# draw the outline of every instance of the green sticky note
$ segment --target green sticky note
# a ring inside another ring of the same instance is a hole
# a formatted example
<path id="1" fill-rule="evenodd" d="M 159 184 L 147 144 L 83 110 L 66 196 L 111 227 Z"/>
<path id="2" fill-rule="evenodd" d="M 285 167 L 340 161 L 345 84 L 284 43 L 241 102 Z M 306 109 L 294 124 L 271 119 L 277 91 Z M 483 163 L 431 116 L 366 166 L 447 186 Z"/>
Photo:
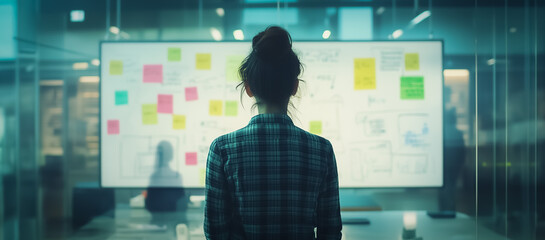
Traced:
<path id="1" fill-rule="evenodd" d="M 168 61 L 173 62 L 177 62 L 181 61 L 181 50 L 180 48 L 170 47 L 172 48 L 168 48 Z"/>
<path id="2" fill-rule="evenodd" d="M 157 104 L 142 104 L 142 122 L 144 125 L 157 124 L 158 120 L 157 108 Z"/>
<path id="3" fill-rule="evenodd" d="M 123 62 L 119 60 L 111 60 L 109 66 L 109 71 L 110 75 L 122 75 L 123 71 Z"/>
<path id="4" fill-rule="evenodd" d="M 228 116 L 237 116 L 238 112 L 238 102 L 236 101 L 225 101 L 225 115 Z"/>
<path id="5" fill-rule="evenodd" d="M 310 131 L 308 132 L 319 135 L 322 133 L 322 122 L 320 121 L 310 121 Z"/>
<path id="6" fill-rule="evenodd" d="M 228 82 L 237 82 L 241 81 L 240 77 L 238 73 L 238 70 L 243 60 L 244 60 L 245 56 L 241 55 L 232 55 L 226 57 L 226 70 L 225 68 L 226 80 Z"/>
<path id="7" fill-rule="evenodd" d="M 115 105 L 127 105 L 128 103 L 128 91 L 116 91 L 115 94 Z"/>
<path id="8" fill-rule="evenodd" d="M 400 84 L 401 93 L 400 91 L 402 101 L 403 100 L 423 100 L 425 95 L 424 94 L 424 78 L 421 76 L 405 76 L 401 77 L 401 86 Z"/>

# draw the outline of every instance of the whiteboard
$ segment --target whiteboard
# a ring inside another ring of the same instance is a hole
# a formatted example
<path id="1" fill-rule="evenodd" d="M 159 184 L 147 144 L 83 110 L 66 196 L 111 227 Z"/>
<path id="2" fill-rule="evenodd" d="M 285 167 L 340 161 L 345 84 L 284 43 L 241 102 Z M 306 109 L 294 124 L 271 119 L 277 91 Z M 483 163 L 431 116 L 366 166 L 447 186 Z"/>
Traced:
<path id="1" fill-rule="evenodd" d="M 304 65 L 303 80 L 290 112 L 296 126 L 329 139 L 334 149 L 338 167 L 340 187 L 348 188 L 371 187 L 431 187 L 442 186 L 443 142 L 443 45 L 442 41 L 301 42 L 293 42 L 293 47 Z M 240 91 L 235 87 L 239 82 L 236 72 L 240 62 L 251 50 L 251 42 L 102 42 L 100 52 L 100 110 L 100 158 L 101 186 L 106 187 L 172 187 L 203 188 L 207 156 L 210 144 L 217 137 L 245 126 L 258 110 L 252 110 L 252 100 L 245 95 L 241 99 Z"/>

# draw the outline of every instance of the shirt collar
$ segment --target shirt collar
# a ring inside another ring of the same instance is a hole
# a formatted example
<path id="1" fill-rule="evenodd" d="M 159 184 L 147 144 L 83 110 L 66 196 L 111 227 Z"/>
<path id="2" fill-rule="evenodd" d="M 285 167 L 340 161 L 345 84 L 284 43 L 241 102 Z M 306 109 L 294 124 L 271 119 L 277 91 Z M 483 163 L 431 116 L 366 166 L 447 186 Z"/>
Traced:
<path id="1" fill-rule="evenodd" d="M 266 123 L 272 123 L 289 124 L 293 125 L 293 123 L 290 117 L 286 114 L 259 114 L 255 116 L 250 120 L 249 124 Z"/>

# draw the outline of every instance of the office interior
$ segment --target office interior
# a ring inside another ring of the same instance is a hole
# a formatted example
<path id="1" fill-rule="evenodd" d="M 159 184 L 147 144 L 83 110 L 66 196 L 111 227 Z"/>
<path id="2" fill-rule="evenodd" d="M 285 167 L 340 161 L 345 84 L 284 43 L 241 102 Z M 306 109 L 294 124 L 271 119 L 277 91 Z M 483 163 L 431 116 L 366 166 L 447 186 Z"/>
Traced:
<path id="1" fill-rule="evenodd" d="M 147 42 L 184 41 L 249 41 L 255 34 L 271 25 L 282 26 L 290 32 L 294 41 L 307 40 L 320 42 L 351 41 L 404 41 L 443 40 L 443 77 L 444 139 L 443 185 L 439 187 L 416 187 L 340 188 L 342 214 L 355 219 L 366 217 L 371 223 L 344 224 L 343 231 L 344 239 L 402 239 L 403 225 L 412 217 L 416 219 L 416 236 L 425 239 L 505 239 L 536 240 L 545 238 L 545 2 L 540 0 L 468 0 L 448 1 L 426 0 L 176 0 L 96 0 L 0 0 L 0 219 L 0 240 L 21 239 L 203 239 L 203 189 L 191 189 L 103 188 L 100 184 L 100 67 L 99 45 L 101 41 L 143 41 Z M 145 202 L 151 190 L 166 198 L 176 197 L 176 205 L 155 212 L 162 204 Z M 428 212 L 455 212 L 455 218 L 430 218 Z"/>

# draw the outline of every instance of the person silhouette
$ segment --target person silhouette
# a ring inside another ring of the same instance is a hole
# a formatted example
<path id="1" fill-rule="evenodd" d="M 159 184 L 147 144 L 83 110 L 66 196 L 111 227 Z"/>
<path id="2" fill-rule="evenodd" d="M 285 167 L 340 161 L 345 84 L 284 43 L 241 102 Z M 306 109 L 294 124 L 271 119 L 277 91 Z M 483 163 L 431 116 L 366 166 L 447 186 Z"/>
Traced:
<path id="1" fill-rule="evenodd" d="M 159 225 L 167 225 L 164 218 L 165 214 L 164 213 L 181 211 L 186 209 L 187 205 L 182 204 L 185 193 L 183 188 L 181 188 L 182 184 L 181 177 L 179 173 L 170 168 L 170 163 L 173 159 L 174 153 L 172 144 L 167 141 L 161 141 L 156 148 L 156 156 L 155 169 L 150 178 L 150 182 L 145 200 L 145 207 L 152 215 L 151 223 Z M 175 187 L 161 187 L 166 185 Z"/>

